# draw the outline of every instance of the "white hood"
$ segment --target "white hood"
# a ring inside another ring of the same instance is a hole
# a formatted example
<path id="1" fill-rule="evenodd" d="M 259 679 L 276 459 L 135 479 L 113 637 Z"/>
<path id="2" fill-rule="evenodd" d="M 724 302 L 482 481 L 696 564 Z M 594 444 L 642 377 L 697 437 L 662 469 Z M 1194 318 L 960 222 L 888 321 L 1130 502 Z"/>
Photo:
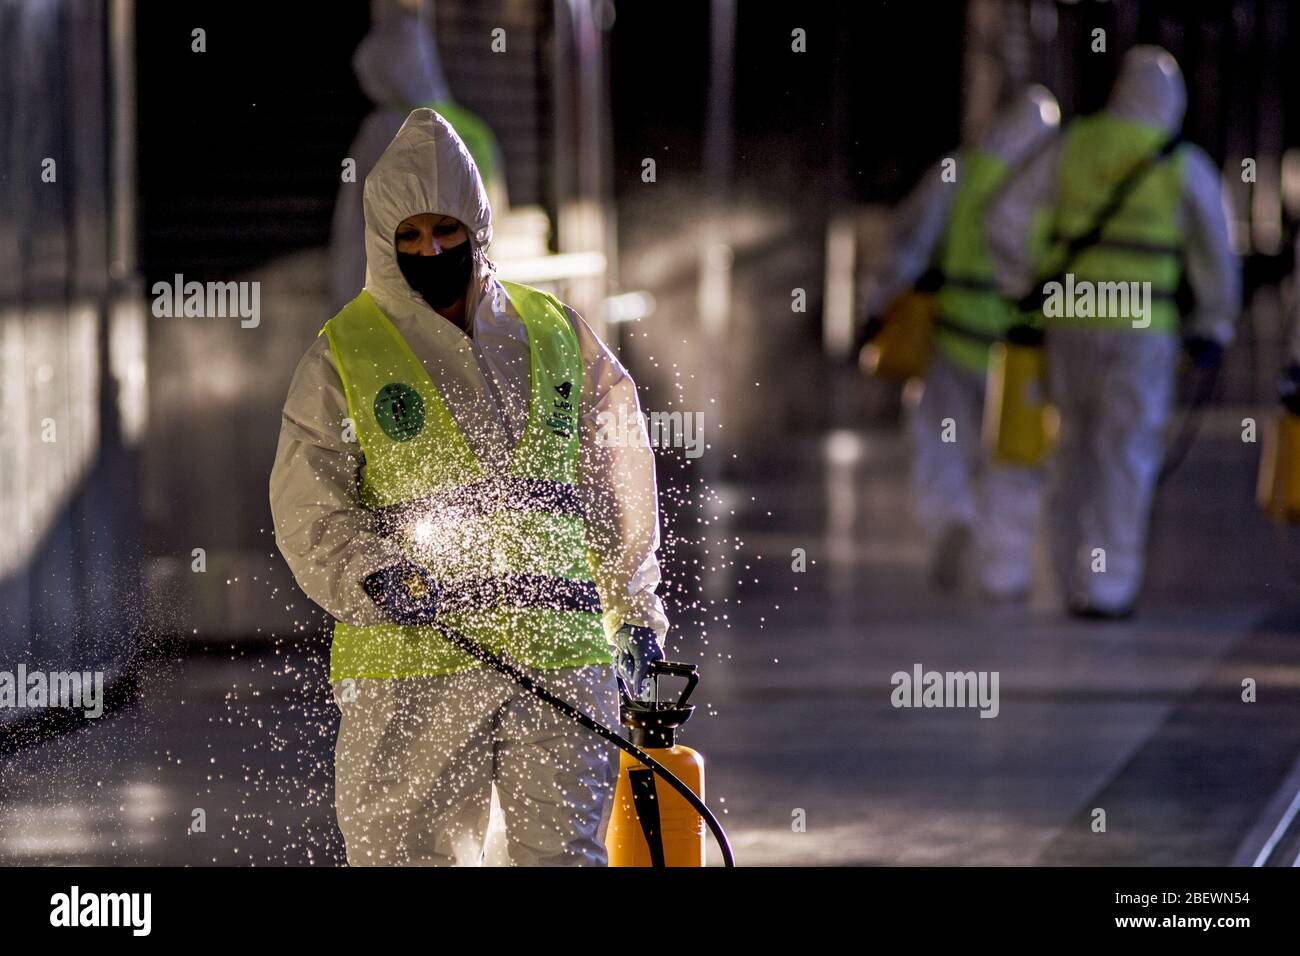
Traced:
<path id="1" fill-rule="evenodd" d="M 374 24 L 353 55 L 352 66 L 364 93 L 380 108 L 397 108 L 405 111 L 415 106 L 447 100 L 450 95 L 431 34 L 416 17 L 406 14 L 396 14 Z"/>
<path id="2" fill-rule="evenodd" d="M 1174 56 L 1158 46 L 1143 45 L 1132 47 L 1125 56 L 1117 79 L 1106 108 L 1113 115 L 1160 128 L 1169 133 L 1176 133 L 1181 125 L 1186 107 L 1186 92 L 1183 77 Z"/>
<path id="3" fill-rule="evenodd" d="M 1059 105 L 1050 91 L 1039 85 L 1031 85 L 1014 98 L 997 116 L 981 142 L 981 148 L 1013 165 L 1025 159 L 1058 128 L 1060 120 Z"/>
<path id="4" fill-rule="evenodd" d="M 462 140 L 441 116 L 429 108 L 413 110 L 365 180 L 363 199 L 365 225 L 366 273 L 365 287 L 388 315 L 433 314 L 429 306 L 407 285 L 396 260 L 395 235 L 399 223 L 414 214 L 431 213 L 454 217 L 466 226 L 475 254 L 466 315 L 473 315 L 491 268 L 485 254 L 492 237 L 491 211 L 487 195 L 477 168 Z"/>

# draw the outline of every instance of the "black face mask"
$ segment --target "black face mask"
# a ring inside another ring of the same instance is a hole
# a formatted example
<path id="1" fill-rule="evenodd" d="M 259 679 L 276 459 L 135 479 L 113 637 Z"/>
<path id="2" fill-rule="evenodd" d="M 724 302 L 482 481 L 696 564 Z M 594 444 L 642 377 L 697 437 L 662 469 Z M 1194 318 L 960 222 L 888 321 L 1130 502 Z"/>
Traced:
<path id="1" fill-rule="evenodd" d="M 471 243 L 466 241 L 437 255 L 427 256 L 397 252 L 397 259 L 400 271 L 412 289 L 420 295 L 432 308 L 439 309 L 451 306 L 466 293 L 472 267 Z"/>

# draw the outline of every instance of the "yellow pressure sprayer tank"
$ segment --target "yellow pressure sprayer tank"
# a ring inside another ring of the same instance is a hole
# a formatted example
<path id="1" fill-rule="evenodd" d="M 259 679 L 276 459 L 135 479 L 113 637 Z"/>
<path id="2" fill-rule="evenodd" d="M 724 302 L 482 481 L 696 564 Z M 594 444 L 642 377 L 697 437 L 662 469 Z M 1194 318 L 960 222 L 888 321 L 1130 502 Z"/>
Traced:
<path id="1" fill-rule="evenodd" d="M 1055 408 L 1048 401 L 1046 395 L 1046 366 L 1042 330 L 1019 324 L 1010 330 L 1005 342 L 995 343 L 990 349 L 983 433 L 985 441 L 994 458 L 1001 463 L 1031 467 L 1040 465 L 1055 444 L 1059 419 Z"/>
<path id="2" fill-rule="evenodd" d="M 1271 520 L 1279 524 L 1300 524 L 1300 416 L 1284 407 L 1280 415 L 1265 432 L 1257 492 L 1259 504 Z"/>
<path id="3" fill-rule="evenodd" d="M 705 865 L 706 830 L 703 818 L 678 792 L 656 781 L 653 771 L 623 750 L 606 839 L 609 866 L 623 867 L 701 867 Z M 703 800 L 704 796 L 704 760 L 698 752 L 674 742 L 675 731 L 690 718 L 695 706 L 685 703 L 700 679 L 695 664 L 661 661 L 650 664 L 649 672 L 655 689 L 649 702 L 632 699 L 619 682 L 622 697 L 621 722 L 630 729 L 630 741 L 668 769 Z M 685 676 L 688 680 L 676 702 L 659 702 L 658 680 L 661 675 Z"/>
<path id="4" fill-rule="evenodd" d="M 632 756 L 623 762 L 616 795 L 616 810 L 605 836 L 611 865 L 704 866 L 704 826 L 714 835 L 726 868 L 736 866 L 730 843 L 719 821 L 703 801 L 703 760 L 695 751 L 674 744 L 673 731 L 688 719 L 695 708 L 685 702 L 699 680 L 695 665 L 658 661 L 648 668 L 655 690 L 650 701 L 635 701 L 626 693 L 621 676 L 617 679 L 623 702 L 621 717 L 640 744 L 627 740 L 544 687 L 527 670 L 505 656 L 493 652 L 436 618 L 431 626 L 449 643 L 505 676 L 561 714 Z M 676 703 L 658 704 L 658 675 L 666 673 L 688 677 L 688 683 Z M 657 786 L 649 775 L 657 775 L 662 784 Z"/>
<path id="5" fill-rule="evenodd" d="M 876 337 L 862 348 L 858 362 L 863 371 L 890 383 L 903 384 L 924 374 L 928 362 L 934 318 L 934 297 L 926 292 L 907 290 L 895 297 L 886 308 L 880 330 Z"/>

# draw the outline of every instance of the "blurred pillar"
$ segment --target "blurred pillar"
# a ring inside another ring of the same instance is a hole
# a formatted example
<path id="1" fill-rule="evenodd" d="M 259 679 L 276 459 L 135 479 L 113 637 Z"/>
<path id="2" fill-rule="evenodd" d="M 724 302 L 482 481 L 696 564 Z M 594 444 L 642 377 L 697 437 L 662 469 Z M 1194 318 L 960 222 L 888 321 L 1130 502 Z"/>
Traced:
<path id="1" fill-rule="evenodd" d="M 710 203 L 716 211 L 722 211 L 730 196 L 733 168 L 734 112 L 733 91 L 736 0 L 712 0 L 710 28 L 710 75 L 704 144 L 706 183 Z"/>
<path id="2" fill-rule="evenodd" d="M 732 260 L 727 219 L 733 169 L 732 158 L 734 137 L 733 74 L 735 27 L 735 0 L 712 0 L 710 30 L 710 75 L 704 135 L 705 199 L 707 211 L 700 253 L 700 277 L 697 297 L 701 326 L 707 338 L 719 341 L 725 334 L 729 323 Z"/>
<path id="3" fill-rule="evenodd" d="M 846 133 L 849 104 L 846 92 L 850 82 L 844 65 L 852 54 L 851 33 L 841 30 L 835 37 L 834 59 L 831 75 L 830 164 L 828 207 L 831 211 L 828 220 L 824 257 L 825 267 L 822 318 L 823 352 L 834 358 L 846 358 L 853 344 L 856 308 L 854 298 L 858 211 L 855 207 L 849 164 L 849 138 Z M 849 398 L 848 390 L 836 389 L 832 392 L 836 421 Z"/>
<path id="4" fill-rule="evenodd" d="M 967 7 L 963 65 L 962 139 L 967 142 L 974 141 L 980 132 L 988 126 L 1007 87 L 1016 81 L 1013 73 L 1027 70 L 1027 44 L 1022 23 L 1026 10 L 1019 2 L 1006 3 L 1001 0 L 971 0 Z"/>
<path id="5" fill-rule="evenodd" d="M 609 137 L 605 23 L 608 15 L 596 12 L 593 0 L 557 0 L 554 9 L 552 92 L 556 251 L 563 253 L 593 253 L 604 257 L 613 241 L 609 211 L 610 184 L 606 172 Z M 604 302 L 607 290 L 607 271 L 568 278 L 563 291 L 565 298 L 599 334 L 604 335 Z"/>
<path id="6" fill-rule="evenodd" d="M 705 214 L 700 238 L 697 307 L 704 347 L 701 353 L 712 358 L 700 368 L 713 381 L 705 393 L 722 398 L 713 408 L 733 408 L 731 392 L 732 367 L 745 361 L 744 344 L 735 341 L 735 330 L 731 329 L 731 294 L 733 257 L 728 219 L 733 172 L 735 0 L 712 0 L 710 20 L 710 73 L 703 145 L 704 158 Z M 717 422 L 707 422 L 713 436 L 712 454 L 702 456 L 698 464 L 706 481 L 721 476 L 724 446 Z"/>
<path id="7" fill-rule="evenodd" d="M 1255 118 L 1255 153 L 1258 177 L 1252 191 L 1251 223 L 1252 243 L 1256 251 L 1269 256 L 1278 255 L 1282 250 L 1283 239 L 1281 185 L 1281 156 L 1283 148 L 1283 118 L 1286 110 L 1278 80 L 1283 71 L 1283 47 L 1286 34 L 1286 8 L 1279 4 L 1264 3 L 1260 8 L 1263 48 L 1258 64 L 1260 78 Z"/>
<path id="8" fill-rule="evenodd" d="M 104 376 L 112 395 L 113 414 L 105 415 L 105 441 L 118 440 L 127 447 L 139 447 L 147 424 L 147 332 L 142 282 L 139 272 L 139 249 L 137 229 L 136 154 L 137 126 L 135 75 L 135 0 L 112 0 L 109 23 L 110 134 L 112 198 L 109 253 L 110 292 Z"/>

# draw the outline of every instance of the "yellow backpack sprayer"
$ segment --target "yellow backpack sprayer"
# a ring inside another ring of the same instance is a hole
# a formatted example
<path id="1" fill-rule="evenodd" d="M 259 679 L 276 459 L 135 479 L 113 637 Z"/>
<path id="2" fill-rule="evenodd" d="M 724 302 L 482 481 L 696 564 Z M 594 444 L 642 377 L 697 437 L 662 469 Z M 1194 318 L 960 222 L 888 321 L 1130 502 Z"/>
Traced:
<path id="1" fill-rule="evenodd" d="M 1288 368 L 1282 384 L 1282 407 L 1277 417 L 1270 423 L 1265 432 L 1257 488 L 1257 502 L 1275 524 L 1300 524 L 1300 366 L 1294 365 Z"/>
<path id="2" fill-rule="evenodd" d="M 673 731 L 688 719 L 695 708 L 685 702 L 699 680 L 695 664 L 657 661 L 648 667 L 656 689 L 650 702 L 631 699 L 620 677 L 621 720 L 633 730 L 630 742 L 546 689 L 518 666 L 436 620 L 431 624 L 443 638 L 484 664 L 490 666 L 567 717 L 611 743 L 622 751 L 613 815 L 606 835 L 610 866 L 705 866 L 704 825 L 711 831 L 717 841 L 726 866 L 735 867 L 734 855 L 723 828 L 703 801 L 703 758 L 696 752 L 673 742 Z M 658 677 L 662 674 L 685 675 L 689 681 L 676 702 L 665 704 L 658 702 Z M 674 792 L 659 794 L 652 777 L 661 778 Z"/>
<path id="3" fill-rule="evenodd" d="M 1275 524 L 1300 524 L 1300 416 L 1288 410 L 1284 410 L 1265 430 L 1257 495 L 1260 506 Z"/>
<path id="4" fill-rule="evenodd" d="M 1030 468 L 1039 465 L 1055 445 L 1059 419 L 1055 408 L 1047 400 L 1046 374 L 1043 330 L 1027 325 L 1016 325 L 1009 330 L 1006 340 L 990 346 L 988 374 L 982 434 L 986 447 L 996 461 Z"/>
<path id="5" fill-rule="evenodd" d="M 694 806 L 678 793 L 657 793 L 652 770 L 624 749 L 620 759 L 620 769 L 606 841 L 610 866 L 705 866 L 705 822 Z M 700 677 L 694 664 L 660 661 L 648 665 L 654 688 L 650 702 L 633 700 L 619 678 L 622 699 L 621 722 L 631 730 L 631 743 L 649 752 L 703 800 L 704 788 L 703 758 L 696 751 L 675 743 L 674 733 L 692 714 L 695 706 L 686 704 Z M 659 702 L 658 677 L 664 673 L 687 677 L 687 683 L 675 703 Z"/>
<path id="6" fill-rule="evenodd" d="M 900 386 L 924 374 L 929 360 L 933 330 L 936 322 L 935 294 L 942 284 L 942 273 L 931 267 L 914 285 L 898 294 L 888 304 L 879 320 L 874 320 L 864 329 L 858 356 L 859 367 L 865 373 Z"/>
<path id="7" fill-rule="evenodd" d="M 886 307 L 879 328 L 869 333 L 869 339 L 859 351 L 859 365 L 864 372 L 888 382 L 901 385 L 924 374 L 930 353 L 932 328 L 934 323 L 934 297 L 926 292 L 908 289 L 896 296 Z"/>

